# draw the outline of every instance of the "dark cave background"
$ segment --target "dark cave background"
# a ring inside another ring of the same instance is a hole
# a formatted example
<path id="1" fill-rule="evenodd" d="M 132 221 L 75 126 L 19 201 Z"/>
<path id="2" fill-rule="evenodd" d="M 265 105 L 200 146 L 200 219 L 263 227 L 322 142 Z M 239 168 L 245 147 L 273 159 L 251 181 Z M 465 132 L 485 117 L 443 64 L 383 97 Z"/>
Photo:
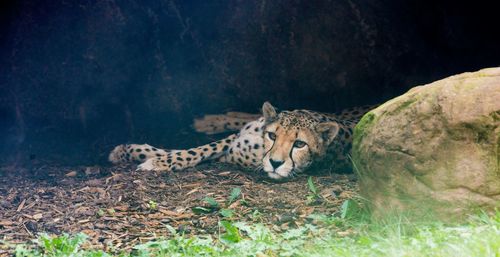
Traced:
<path id="1" fill-rule="evenodd" d="M 86 165 L 105 163 L 107 154 L 114 145 L 128 142 L 147 143 L 167 148 L 184 148 L 207 142 L 211 138 L 193 133 L 190 127 L 193 118 L 204 114 L 234 111 L 258 112 L 261 105 L 266 100 L 283 109 L 302 108 L 330 112 L 357 105 L 380 103 L 405 92 L 410 88 L 458 73 L 500 65 L 499 9 L 491 3 L 477 1 L 465 3 L 459 1 L 341 0 L 321 1 L 299 0 L 182 1 L 178 0 L 98 0 L 76 1 L 58 0 L 44 1 L 23 0 L 0 3 L 0 159 L 4 165 L 27 164 L 35 160 L 51 160 L 61 164 Z"/>

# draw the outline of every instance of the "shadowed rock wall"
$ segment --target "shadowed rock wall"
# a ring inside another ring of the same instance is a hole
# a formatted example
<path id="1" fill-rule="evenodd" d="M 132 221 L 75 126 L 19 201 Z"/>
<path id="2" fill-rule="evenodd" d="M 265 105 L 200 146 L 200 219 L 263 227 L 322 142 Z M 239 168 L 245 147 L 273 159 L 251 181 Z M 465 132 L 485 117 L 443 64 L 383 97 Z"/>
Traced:
<path id="1" fill-rule="evenodd" d="M 334 111 L 344 107 L 381 102 L 398 95 L 414 85 L 425 83 L 456 73 L 498 65 L 500 58 L 495 8 L 483 4 L 466 5 L 448 1 L 359 1 L 271 1 L 267 0 L 243 1 L 140 1 L 136 0 L 46 1 L 21 0 L 11 4 L 2 3 L 0 78 L 0 150 L 4 162 L 50 157 L 61 162 L 90 163 L 102 160 L 113 145 L 126 142 L 145 142 L 170 148 L 191 146 L 209 140 L 190 133 L 189 126 L 194 116 L 231 110 L 256 112 L 263 101 L 268 100 L 280 108 L 306 108 L 324 111 Z"/>

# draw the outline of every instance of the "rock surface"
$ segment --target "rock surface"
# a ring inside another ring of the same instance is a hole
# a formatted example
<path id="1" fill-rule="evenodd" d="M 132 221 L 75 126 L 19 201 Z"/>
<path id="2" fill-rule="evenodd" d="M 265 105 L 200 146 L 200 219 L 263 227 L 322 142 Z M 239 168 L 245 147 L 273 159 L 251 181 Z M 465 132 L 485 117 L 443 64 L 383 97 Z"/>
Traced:
<path id="1" fill-rule="evenodd" d="M 479 210 L 492 210 L 500 204 L 500 68 L 491 68 L 449 77 L 424 86 L 415 87 L 403 95 L 387 102 L 364 116 L 356 128 L 354 135 L 353 152 L 353 159 L 360 176 L 360 187 L 362 196 L 368 200 L 376 216 L 397 212 L 410 212 L 418 217 L 430 216 L 446 220 L 460 219 Z"/>

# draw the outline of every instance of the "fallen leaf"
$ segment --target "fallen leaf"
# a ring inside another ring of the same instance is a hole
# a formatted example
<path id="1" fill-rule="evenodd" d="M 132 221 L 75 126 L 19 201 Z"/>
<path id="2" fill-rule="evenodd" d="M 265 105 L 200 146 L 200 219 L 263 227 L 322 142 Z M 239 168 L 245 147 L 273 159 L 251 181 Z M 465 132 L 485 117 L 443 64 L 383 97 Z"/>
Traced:
<path id="1" fill-rule="evenodd" d="M 353 232 L 349 230 L 345 230 L 347 231 L 339 231 L 336 233 L 340 236 L 345 237 L 343 236 L 348 236 L 352 234 L 353 234 Z"/>
<path id="2" fill-rule="evenodd" d="M 64 175 L 68 177 L 73 177 L 77 175 L 77 172 L 75 171 L 71 171 L 67 173 Z"/>
<path id="3" fill-rule="evenodd" d="M 14 224 L 14 222 L 7 220 L 1 220 L 0 222 L 0 226 L 10 226 Z"/>
<path id="4" fill-rule="evenodd" d="M 198 191 L 198 188 L 196 188 L 192 190 L 187 193 L 186 192 L 186 196 L 190 195 Z"/>
<path id="5" fill-rule="evenodd" d="M 32 218 L 36 220 L 40 220 L 43 216 L 43 214 L 41 213 L 39 213 L 32 216 Z"/>
<path id="6" fill-rule="evenodd" d="M 17 212 L 20 212 L 23 208 L 25 204 L 26 200 L 25 198 L 18 207 L 17 210 Z"/>

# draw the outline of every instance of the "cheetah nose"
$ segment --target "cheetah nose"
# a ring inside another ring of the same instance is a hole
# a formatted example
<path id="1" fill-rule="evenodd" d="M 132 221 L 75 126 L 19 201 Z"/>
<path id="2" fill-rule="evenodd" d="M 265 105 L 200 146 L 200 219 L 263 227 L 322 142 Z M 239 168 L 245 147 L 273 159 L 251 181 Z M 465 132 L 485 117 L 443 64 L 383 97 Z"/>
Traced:
<path id="1" fill-rule="evenodd" d="M 270 158 L 270 163 L 273 168 L 273 169 L 277 170 L 276 169 L 284 163 L 284 161 L 278 161 L 271 159 Z"/>

